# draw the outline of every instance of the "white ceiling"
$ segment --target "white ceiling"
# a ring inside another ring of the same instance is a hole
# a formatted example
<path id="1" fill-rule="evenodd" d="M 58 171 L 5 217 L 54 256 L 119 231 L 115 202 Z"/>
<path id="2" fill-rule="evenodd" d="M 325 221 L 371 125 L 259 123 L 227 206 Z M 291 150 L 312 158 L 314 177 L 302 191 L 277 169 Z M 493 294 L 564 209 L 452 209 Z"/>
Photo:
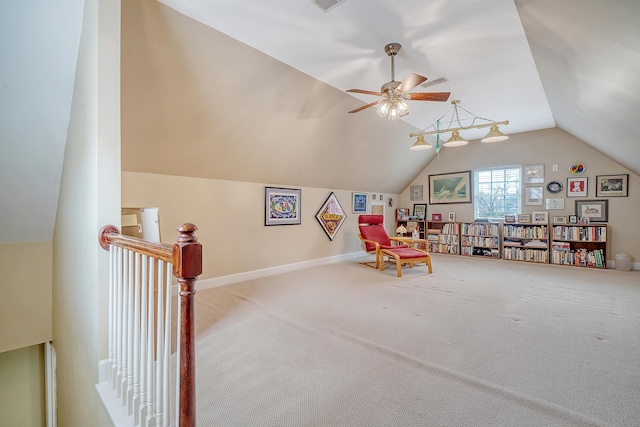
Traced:
<path id="1" fill-rule="evenodd" d="M 510 124 L 502 129 L 507 134 L 558 126 L 635 172 L 640 174 L 640 145 L 635 141 L 634 124 L 640 121 L 640 26 L 640 2 L 633 0 L 347 0 L 325 13 L 309 0 L 281 0 L 272 3 L 259 0 L 163 0 L 164 4 L 343 91 L 352 88 L 376 91 L 391 78 L 390 60 L 383 47 L 393 41 L 403 45 L 394 65 L 396 81 L 413 72 L 433 79 L 446 78 L 448 82 L 427 88 L 418 86 L 413 92 L 448 91 L 471 113 L 493 120 L 510 120 Z M 2 42 L 0 61 L 0 201 L 0 242 L 51 240 L 53 231 L 84 0 L 54 1 L 38 0 L 0 3 L 0 35 Z M 422 130 L 449 111 L 450 103 L 411 101 L 411 112 L 404 120 Z M 486 130 L 464 134 L 470 139 L 481 138 Z M 355 95 L 365 104 L 376 98 L 369 95 Z M 356 113 L 375 115 L 375 107 Z M 245 85 L 262 85 L 270 82 L 253 81 Z M 224 60 L 225 51 L 217 54 Z"/>

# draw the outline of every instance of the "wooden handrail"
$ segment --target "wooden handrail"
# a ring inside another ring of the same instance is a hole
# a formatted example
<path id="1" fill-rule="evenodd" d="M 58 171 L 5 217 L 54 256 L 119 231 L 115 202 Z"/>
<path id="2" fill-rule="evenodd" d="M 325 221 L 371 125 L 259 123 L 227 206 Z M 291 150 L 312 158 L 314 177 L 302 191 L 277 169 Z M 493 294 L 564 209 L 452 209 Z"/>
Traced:
<path id="1" fill-rule="evenodd" d="M 121 235 L 117 227 L 110 225 L 104 226 L 99 233 L 99 243 L 103 249 L 108 250 L 111 245 L 134 251 L 173 264 L 173 274 L 179 283 L 180 313 L 181 329 L 180 334 L 180 366 L 179 427 L 194 427 L 196 418 L 195 385 L 195 320 L 193 299 L 195 294 L 195 285 L 198 277 L 202 272 L 202 246 L 197 240 L 194 234 L 197 228 L 194 224 L 186 223 L 176 229 L 181 233 L 174 245 L 150 242 L 134 237 Z"/>

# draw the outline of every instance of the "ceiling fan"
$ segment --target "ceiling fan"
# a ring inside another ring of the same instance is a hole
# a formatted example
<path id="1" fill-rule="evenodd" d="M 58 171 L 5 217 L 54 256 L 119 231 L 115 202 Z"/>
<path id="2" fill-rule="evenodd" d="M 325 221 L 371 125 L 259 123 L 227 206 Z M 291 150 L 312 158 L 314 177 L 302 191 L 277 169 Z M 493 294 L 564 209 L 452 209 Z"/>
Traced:
<path id="1" fill-rule="evenodd" d="M 346 91 L 349 92 L 373 95 L 382 97 L 383 98 L 350 111 L 348 113 L 355 113 L 375 105 L 380 104 L 376 113 L 382 117 L 387 117 L 392 120 L 405 115 L 409 114 L 409 107 L 405 100 L 432 101 L 443 102 L 448 100 L 450 93 L 446 92 L 416 93 L 408 93 L 413 89 L 420 84 L 427 80 L 427 78 L 414 73 L 410 74 L 404 81 L 400 82 L 394 80 L 395 76 L 394 58 L 401 49 L 400 43 L 391 43 L 385 46 L 385 51 L 391 58 L 391 81 L 383 85 L 379 92 L 357 89 L 350 89 Z"/>

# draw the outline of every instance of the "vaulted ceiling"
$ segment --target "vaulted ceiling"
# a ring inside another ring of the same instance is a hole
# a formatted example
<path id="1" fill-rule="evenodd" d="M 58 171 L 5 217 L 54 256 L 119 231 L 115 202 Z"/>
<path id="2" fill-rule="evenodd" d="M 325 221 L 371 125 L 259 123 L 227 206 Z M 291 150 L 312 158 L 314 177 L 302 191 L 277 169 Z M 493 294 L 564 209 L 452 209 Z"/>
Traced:
<path id="1" fill-rule="evenodd" d="M 629 0 L 396 0 L 343 0 L 326 12 L 311 0 L 282 0 L 278 2 L 205 0 L 162 0 L 164 4 L 341 91 L 354 88 L 376 91 L 391 78 L 390 60 L 383 47 L 390 42 L 401 43 L 402 49 L 395 59 L 395 79 L 401 80 L 410 73 L 422 74 L 431 80 L 446 79 L 442 84 L 416 87 L 413 92 L 451 92 L 451 99 L 462 99 L 461 106 L 477 115 L 494 120 L 510 120 L 510 124 L 502 129 L 507 135 L 557 126 L 638 174 L 640 170 L 640 145 L 635 140 L 632 126 L 640 120 L 640 29 L 636 22 L 640 14 L 640 2 Z M 0 242 L 51 240 L 52 235 L 84 2 L 79 0 L 52 3 L 39 0 L 28 2 L 3 2 L 0 6 L 0 36 L 4 41 L 0 58 L 0 176 L 3 180 L 0 189 Z M 450 109 L 449 103 L 410 101 L 411 112 L 403 120 L 418 130 L 426 128 Z M 357 97 L 356 107 L 374 101 L 373 95 L 344 95 Z M 269 85 L 269 81 L 234 82 L 240 85 Z M 376 116 L 375 107 L 354 114 Z M 466 136 L 472 139 L 482 137 L 486 129 Z M 397 182 L 407 182 L 400 170 Z M 333 0 L 316 0 L 321 4 L 328 5 Z M 226 52 L 217 52 L 222 62 Z"/>

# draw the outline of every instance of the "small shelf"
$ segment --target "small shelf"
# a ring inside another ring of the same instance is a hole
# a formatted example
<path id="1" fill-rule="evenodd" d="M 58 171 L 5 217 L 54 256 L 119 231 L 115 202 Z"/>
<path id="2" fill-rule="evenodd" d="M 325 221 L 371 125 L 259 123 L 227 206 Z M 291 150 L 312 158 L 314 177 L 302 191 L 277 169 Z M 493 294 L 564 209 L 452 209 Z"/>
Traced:
<path id="1" fill-rule="evenodd" d="M 460 222 L 460 229 L 461 233 L 460 242 L 461 247 L 460 254 L 466 256 L 478 256 L 488 258 L 500 258 L 500 229 L 498 224 L 481 222 Z"/>
<path id="2" fill-rule="evenodd" d="M 603 224 L 575 225 L 553 225 L 551 245 L 551 264 L 566 265 L 581 267 L 602 268 L 606 268 L 607 225 Z"/>
<path id="3" fill-rule="evenodd" d="M 460 252 L 460 223 L 456 222 L 449 222 L 427 221 L 427 230 L 426 230 L 429 252 L 458 255 Z"/>
<path id="4" fill-rule="evenodd" d="M 502 243 L 503 249 L 503 259 L 508 260 L 529 262 L 542 263 L 549 263 L 549 228 L 547 224 L 503 223 Z"/>

